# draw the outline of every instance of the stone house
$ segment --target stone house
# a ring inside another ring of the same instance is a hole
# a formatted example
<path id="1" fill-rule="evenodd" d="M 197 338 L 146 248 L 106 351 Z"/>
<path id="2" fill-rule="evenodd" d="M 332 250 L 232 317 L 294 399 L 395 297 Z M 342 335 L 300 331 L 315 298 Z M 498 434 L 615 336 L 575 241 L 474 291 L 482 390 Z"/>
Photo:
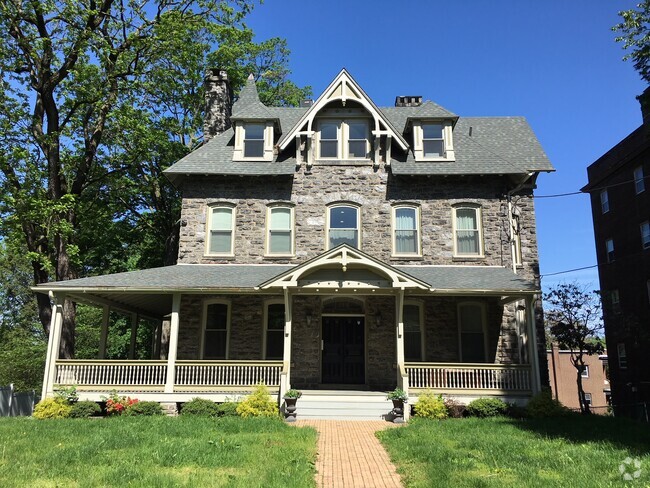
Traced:
<path id="1" fill-rule="evenodd" d="M 219 401 L 236 392 L 244 393 L 261 380 L 281 396 L 291 386 L 312 394 L 357 391 L 362 402 L 399 386 L 414 396 L 426 388 L 467 401 L 487 394 L 522 402 L 548 382 L 541 311 L 538 257 L 533 194 L 539 172 L 554 171 L 524 117 L 461 117 L 419 96 L 396 96 L 395 107 L 379 108 L 345 69 L 341 71 L 319 97 L 299 108 L 267 107 L 260 102 L 254 82 L 250 79 L 233 105 L 226 72 L 212 69 L 206 77 L 205 144 L 169 168 L 165 174 L 183 193 L 178 265 L 42 285 L 37 291 L 50 293 L 59 304 L 64 297 L 104 306 L 101 342 L 96 362 L 57 359 L 60 312 L 54 315 L 43 393 L 50 396 L 57 385 L 74 383 L 92 399 L 112 388 L 162 402 L 182 402 L 199 395 Z M 108 361 L 104 359 L 111 307 L 133 314 L 135 330 L 138 316 L 151 318 L 161 325 L 151 361 Z"/>

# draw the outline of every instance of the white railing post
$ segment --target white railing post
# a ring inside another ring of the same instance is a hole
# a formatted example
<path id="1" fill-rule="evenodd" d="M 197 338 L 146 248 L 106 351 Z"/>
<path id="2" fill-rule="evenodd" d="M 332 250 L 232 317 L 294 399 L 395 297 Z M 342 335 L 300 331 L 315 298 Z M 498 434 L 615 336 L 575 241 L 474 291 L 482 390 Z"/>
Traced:
<path id="1" fill-rule="evenodd" d="M 527 327 L 529 350 L 531 369 L 530 373 L 531 377 L 531 385 L 533 396 L 541 391 L 541 385 L 540 370 L 539 357 L 537 345 L 537 335 L 534 304 L 535 302 L 535 297 L 526 298 L 527 323 Z"/>
<path id="2" fill-rule="evenodd" d="M 401 373 L 404 367 L 404 336 L 403 331 L 404 327 L 403 322 L 404 294 L 404 290 L 402 287 L 396 296 L 396 357 L 398 379 L 397 377 L 398 384 L 402 382 Z"/>
<path id="3" fill-rule="evenodd" d="M 176 292 L 173 296 L 170 328 L 169 349 L 167 360 L 167 368 L 165 388 L 165 393 L 171 393 L 174 391 L 175 373 L 175 366 L 177 354 L 179 323 L 179 314 L 181 298 L 181 294 Z"/>
<path id="4" fill-rule="evenodd" d="M 110 314 L 110 307 L 107 305 L 103 305 L 103 310 L 101 328 L 100 336 L 99 351 L 98 355 L 99 359 L 105 359 L 107 346 L 108 330 Z"/>
<path id="5" fill-rule="evenodd" d="M 55 381 L 56 369 L 56 362 L 59 357 L 60 342 L 62 329 L 63 315 L 63 304 L 66 296 L 57 296 L 52 292 L 50 292 L 51 310 L 51 319 L 46 360 L 46 364 L 44 374 L 44 378 L 41 398 L 43 399 L 53 395 L 53 386 Z"/>

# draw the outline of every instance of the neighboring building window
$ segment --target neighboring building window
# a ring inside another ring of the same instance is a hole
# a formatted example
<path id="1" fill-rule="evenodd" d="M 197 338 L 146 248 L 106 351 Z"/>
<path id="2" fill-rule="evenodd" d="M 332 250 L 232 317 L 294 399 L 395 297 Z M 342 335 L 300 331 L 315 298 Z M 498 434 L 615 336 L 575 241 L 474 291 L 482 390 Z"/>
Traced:
<path id="1" fill-rule="evenodd" d="M 277 206 L 268 207 L 267 222 L 268 233 L 267 238 L 267 254 L 272 255 L 294 255 L 294 241 L 293 237 L 294 219 L 294 211 L 293 207 Z"/>
<path id="2" fill-rule="evenodd" d="M 418 304 L 405 304 L 403 311 L 404 339 L 404 356 L 406 361 L 423 361 L 422 318 L 422 307 Z"/>
<path id="3" fill-rule="evenodd" d="M 584 404 L 588 406 L 591 406 L 592 404 L 592 397 L 591 393 L 584 392 Z"/>
<path id="4" fill-rule="evenodd" d="M 359 208 L 345 205 L 336 205 L 328 209 L 328 248 L 333 248 L 345 243 L 355 248 L 359 248 Z"/>
<path id="5" fill-rule="evenodd" d="M 233 255 L 234 222 L 235 208 L 232 206 L 214 206 L 210 208 L 209 219 L 208 254 L 219 255 Z"/>
<path id="6" fill-rule="evenodd" d="M 454 242 L 455 256 L 481 256 L 483 252 L 482 247 L 481 210 L 479 206 L 459 205 L 453 208 Z"/>
<path id="7" fill-rule="evenodd" d="M 616 312 L 620 311 L 620 298 L 619 291 L 620 290 L 617 289 L 610 291 L 610 299 L 611 307 L 612 311 Z"/>
<path id="8" fill-rule="evenodd" d="M 367 121 L 360 119 L 347 119 L 345 120 L 323 120 L 319 122 L 319 141 L 318 146 L 320 159 L 340 159 L 344 160 L 355 159 L 369 159 L 369 131 Z"/>
<path id="9" fill-rule="evenodd" d="M 443 130 L 443 124 L 423 123 L 422 126 L 423 154 L 425 158 L 443 158 L 445 155 L 445 148 Z"/>
<path id="10" fill-rule="evenodd" d="M 642 245 L 642 249 L 646 249 L 650 248 L 650 222 L 646 221 L 640 225 L 640 230 Z"/>
<path id="11" fill-rule="evenodd" d="M 589 378 L 589 366 L 587 365 L 585 365 L 580 368 L 581 376 L 581 377 L 585 378 Z"/>
<path id="12" fill-rule="evenodd" d="M 284 343 L 285 311 L 284 303 L 270 303 L 266 305 L 266 323 L 265 346 L 265 360 L 272 360 L 283 359 Z"/>
<path id="13" fill-rule="evenodd" d="M 605 241 L 606 253 L 607 263 L 610 263 L 614 261 L 614 243 L 612 239 L 608 239 Z"/>
<path id="14" fill-rule="evenodd" d="M 602 190 L 600 193 L 600 197 L 602 213 L 604 214 L 608 212 L 609 212 L 610 208 L 609 205 L 608 194 L 607 190 Z"/>
<path id="15" fill-rule="evenodd" d="M 619 368 L 622 369 L 626 369 L 627 367 L 627 360 L 625 343 L 618 343 L 617 346 L 618 360 Z"/>
<path id="16" fill-rule="evenodd" d="M 648 298 L 648 302 L 650 305 L 650 279 L 646 281 L 647 294 Z"/>
<path id="17" fill-rule="evenodd" d="M 642 167 L 638 167 L 634 169 L 634 177 L 635 191 L 637 195 L 645 191 L 644 173 Z"/>
<path id="18" fill-rule="evenodd" d="M 398 206 L 393 208 L 393 218 L 394 240 L 393 245 L 394 255 L 420 255 L 420 235 L 419 228 L 420 224 L 419 211 L 419 207 Z"/>
<path id="19" fill-rule="evenodd" d="M 482 305 L 474 303 L 475 304 L 460 304 L 458 309 L 460 338 L 460 358 L 461 362 L 472 363 L 477 363 L 486 362 L 486 339 L 484 315 L 484 309 Z"/>
<path id="20" fill-rule="evenodd" d="M 228 349 L 230 313 L 230 308 L 228 303 L 224 302 L 209 302 L 205 304 L 204 313 L 203 357 L 203 359 L 227 359 L 228 355 Z"/>
<path id="21" fill-rule="evenodd" d="M 246 124 L 244 127 L 244 158 L 262 158 L 264 155 L 264 143 L 265 125 L 261 124 Z"/>

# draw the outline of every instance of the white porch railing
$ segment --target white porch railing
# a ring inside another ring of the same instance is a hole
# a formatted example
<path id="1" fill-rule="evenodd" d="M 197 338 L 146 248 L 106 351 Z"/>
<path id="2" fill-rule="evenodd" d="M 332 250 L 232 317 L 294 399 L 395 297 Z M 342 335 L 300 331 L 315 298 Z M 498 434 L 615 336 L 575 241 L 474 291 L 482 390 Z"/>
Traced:
<path id="1" fill-rule="evenodd" d="M 176 376 L 175 385 L 181 387 L 211 387 L 216 385 L 229 388 L 236 387 L 244 387 L 249 388 L 263 382 L 266 386 L 275 388 L 280 386 L 280 376 L 282 369 L 282 361 L 176 361 Z"/>
<path id="2" fill-rule="evenodd" d="M 168 364 L 166 360 L 147 361 L 133 360 L 57 360 L 54 384 L 58 386 L 76 385 L 80 390 L 109 390 L 113 389 L 130 391 L 164 391 Z M 176 361 L 174 390 L 183 391 L 200 391 L 247 390 L 262 382 L 271 388 L 279 388 L 283 361 Z"/>
<path id="3" fill-rule="evenodd" d="M 405 366 L 409 381 L 409 388 L 414 389 L 452 390 L 495 390 L 515 392 L 527 392 L 531 390 L 530 366 L 525 365 L 451 363 L 406 363 Z"/>

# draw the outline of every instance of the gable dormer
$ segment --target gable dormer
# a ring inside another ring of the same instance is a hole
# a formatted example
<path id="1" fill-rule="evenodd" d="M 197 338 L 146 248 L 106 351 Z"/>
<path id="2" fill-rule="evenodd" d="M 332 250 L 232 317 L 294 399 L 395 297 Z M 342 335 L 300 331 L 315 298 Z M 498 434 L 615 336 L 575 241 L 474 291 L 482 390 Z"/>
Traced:
<path id="1" fill-rule="evenodd" d="M 274 139 L 280 132 L 280 122 L 260 100 L 254 79 L 251 74 L 241 92 L 239 98 L 233 106 L 233 113 L 231 120 L 235 131 L 233 161 L 272 161 L 274 154 Z"/>

